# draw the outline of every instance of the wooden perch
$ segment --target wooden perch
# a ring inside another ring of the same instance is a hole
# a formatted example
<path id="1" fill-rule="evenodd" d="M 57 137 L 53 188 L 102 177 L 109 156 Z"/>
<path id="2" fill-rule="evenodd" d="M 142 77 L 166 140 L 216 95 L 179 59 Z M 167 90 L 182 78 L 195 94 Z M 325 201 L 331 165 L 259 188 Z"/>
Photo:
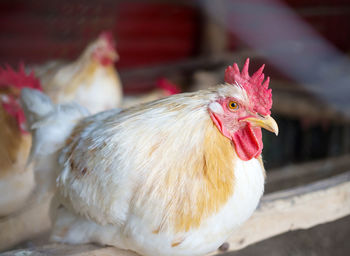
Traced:
<path id="1" fill-rule="evenodd" d="M 329 222 L 343 217 L 350 214 L 350 170 L 345 173 L 307 185 L 270 194 L 264 196 L 259 207 L 250 219 L 228 239 L 229 246 L 228 251 L 237 250 L 247 246 L 251 244 L 288 231 L 309 228 L 319 224 Z M 100 247 L 92 245 L 82 245 L 76 246 L 60 244 L 54 244 L 36 248 L 25 249 L 4 253 L 3 256 L 25 255 L 38 256 L 46 255 L 53 256 L 63 255 L 72 256 L 104 256 L 108 255 L 121 256 L 136 256 L 136 254 L 131 252 L 121 250 L 111 247 Z M 215 256 L 218 252 L 210 254 Z"/>
<path id="2" fill-rule="evenodd" d="M 334 157 L 330 157 L 325 159 L 312 161 L 301 164 L 297 164 L 284 166 L 277 169 L 269 170 L 267 173 L 267 177 L 265 187 L 265 194 L 293 188 L 314 182 L 334 176 L 345 172 L 350 169 L 350 154 L 345 154 L 345 155 Z"/>
<path id="3" fill-rule="evenodd" d="M 348 172 L 320 181 L 296 188 L 269 194 L 264 196 L 258 209 L 248 221 L 228 239 L 230 246 L 230 250 L 237 250 L 245 247 L 251 244 L 288 231 L 300 229 L 305 229 L 341 218 L 350 214 L 350 170 Z"/>
<path id="4" fill-rule="evenodd" d="M 306 85 L 305 84 L 303 88 L 300 84 L 280 80 L 272 80 L 271 87 L 273 91 L 273 95 L 274 103 L 271 111 L 275 114 L 279 114 L 293 118 L 305 118 L 310 119 L 315 121 L 326 120 L 330 122 L 337 123 L 349 123 L 350 121 L 347 115 L 345 115 L 336 110 L 333 106 L 328 104 L 317 98 L 312 94 L 305 89 L 311 87 Z"/>
<path id="5" fill-rule="evenodd" d="M 120 77 L 127 83 L 131 81 L 143 79 L 147 79 L 162 76 L 167 76 L 170 74 L 181 72 L 192 72 L 199 69 L 204 69 L 221 67 L 229 65 L 232 65 L 233 59 L 240 64 L 243 64 L 247 56 L 250 56 L 250 58 L 258 57 L 262 56 L 257 53 L 253 51 L 249 50 L 240 50 L 242 51 L 231 52 L 227 52 L 213 56 L 206 56 L 193 58 L 174 62 L 166 63 L 159 65 L 138 68 L 126 69 L 119 71 Z"/>

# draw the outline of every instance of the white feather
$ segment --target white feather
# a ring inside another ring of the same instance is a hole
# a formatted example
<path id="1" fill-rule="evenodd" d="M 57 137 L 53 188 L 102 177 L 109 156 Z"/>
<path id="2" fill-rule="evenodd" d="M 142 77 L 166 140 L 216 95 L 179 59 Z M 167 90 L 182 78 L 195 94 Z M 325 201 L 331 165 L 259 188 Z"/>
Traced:
<path id="1" fill-rule="evenodd" d="M 89 112 L 83 107 L 74 103 L 70 103 L 59 105 L 54 105 L 46 95 L 37 90 L 36 90 L 26 88 L 21 91 L 21 97 L 20 101 L 26 116 L 29 121 L 32 135 L 32 143 L 28 163 L 35 160 L 36 181 L 38 188 L 41 192 L 49 190 L 53 191 L 55 186 L 54 185 L 57 172 L 57 153 L 63 146 L 66 140 L 70 135 L 73 129 L 79 120 L 89 115 Z"/>
<path id="2" fill-rule="evenodd" d="M 125 225 L 100 225 L 83 217 L 73 214 L 64 208 L 59 208 L 57 219 L 51 239 L 56 242 L 61 242 L 78 244 L 82 243 L 93 242 L 115 246 L 119 248 L 137 251 L 140 255 L 151 256 L 157 255 L 161 256 L 198 255 L 203 255 L 217 249 L 235 230 L 240 225 L 247 220 L 256 208 L 264 190 L 264 178 L 263 171 L 258 160 L 254 159 L 249 161 L 243 161 L 239 160 L 234 168 L 236 183 L 233 196 L 218 214 L 214 215 L 203 223 L 199 229 L 192 230 L 184 235 L 178 234 L 174 234 L 170 235 L 166 233 L 155 234 L 148 228 L 150 224 L 136 213 L 128 215 Z M 175 247 L 171 246 L 172 241 L 181 239 L 181 244 Z M 161 216 L 153 211 L 153 217 L 155 221 L 160 221 Z"/>
<path id="3" fill-rule="evenodd" d="M 209 109 L 213 112 L 219 114 L 223 114 L 224 112 L 224 111 L 221 105 L 217 102 L 213 102 L 209 104 Z"/>
<path id="4" fill-rule="evenodd" d="M 118 107 L 120 105 L 122 98 L 121 82 L 117 73 L 113 70 L 115 74 L 111 77 L 110 71 L 105 68 L 99 65 L 97 69 L 93 75 L 90 79 L 89 84 L 81 84 L 78 89 L 75 96 L 74 100 L 82 106 L 86 106 L 88 110 L 92 113 L 97 113 L 106 110 Z"/>

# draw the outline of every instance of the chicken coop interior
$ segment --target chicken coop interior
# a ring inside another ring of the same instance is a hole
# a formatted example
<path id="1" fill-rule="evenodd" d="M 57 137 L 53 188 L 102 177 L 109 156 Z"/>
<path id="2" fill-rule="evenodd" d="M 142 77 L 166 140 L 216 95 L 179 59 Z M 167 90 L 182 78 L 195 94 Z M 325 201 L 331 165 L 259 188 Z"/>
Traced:
<path id="1" fill-rule="evenodd" d="M 250 77 L 264 64 L 264 76 L 269 77 L 273 103 L 270 114 L 278 125 L 278 136 L 262 128 L 262 156 L 266 174 L 264 194 L 252 216 L 232 233 L 217 250 L 205 255 L 245 256 L 256 255 L 336 255 L 350 255 L 350 114 L 350 0 L 88 0 L 1 0 L 0 5 L 0 92 L 2 107 L 0 113 L 0 254 L 5 256 L 18 255 L 81 255 L 116 255 L 135 256 L 140 254 L 96 243 L 74 245 L 49 241 L 53 224 L 49 216 L 54 189 L 48 188 L 57 181 L 45 172 L 55 155 L 44 161 L 36 161 L 34 155 L 45 155 L 44 146 L 35 139 L 46 136 L 52 145 L 59 145 L 60 136 L 57 132 L 46 133 L 44 127 L 51 125 L 62 131 L 60 122 L 54 125 L 56 117 L 40 120 L 42 114 L 44 119 L 57 108 L 62 113 L 73 113 L 63 121 L 73 123 L 77 115 L 91 121 L 92 115 L 108 109 L 120 109 L 121 116 L 134 110 L 154 106 L 183 93 L 202 96 L 198 91 L 228 83 L 227 67 L 236 63 L 241 71 L 248 57 Z M 36 107 L 33 101 L 25 101 L 24 87 L 41 90 L 46 96 L 41 103 L 49 108 L 30 117 L 27 112 Z M 133 150 L 147 142 L 135 139 L 143 132 L 151 137 L 152 128 L 141 128 L 139 134 L 128 134 L 138 143 Z M 80 146 L 75 127 L 73 132 L 64 142 Z M 76 102 L 84 107 L 73 111 L 69 102 Z M 174 241 L 171 247 L 181 247 L 182 239 Z M 70 169 L 83 165 L 70 160 Z M 82 178 L 88 170 L 80 167 Z M 42 128 L 33 137 L 30 132 Z M 174 104 L 172 112 L 182 107 Z M 91 141 L 100 137 L 96 132 Z M 17 79 L 16 72 L 24 77 Z M 174 129 L 180 125 L 173 123 Z"/>

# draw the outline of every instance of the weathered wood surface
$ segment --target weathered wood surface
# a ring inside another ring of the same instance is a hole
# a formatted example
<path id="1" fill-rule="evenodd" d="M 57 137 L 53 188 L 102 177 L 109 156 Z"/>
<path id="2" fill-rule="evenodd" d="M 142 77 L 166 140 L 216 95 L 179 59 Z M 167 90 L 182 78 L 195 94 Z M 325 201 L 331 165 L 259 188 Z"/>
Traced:
<path id="1" fill-rule="evenodd" d="M 309 183 L 328 178 L 332 176 L 337 175 L 346 171 L 350 169 L 350 154 L 345 154 L 345 155 L 334 157 L 330 157 L 325 159 L 307 162 L 302 164 L 296 164 L 290 165 L 267 171 L 267 177 L 265 187 L 265 194 L 304 185 Z"/>
<path id="2" fill-rule="evenodd" d="M 203 56 L 169 63 L 165 63 L 161 65 L 150 66 L 146 67 L 136 68 L 120 70 L 119 72 L 121 79 L 127 83 L 131 81 L 138 80 L 146 79 L 163 76 L 167 76 L 175 73 L 184 72 L 193 72 L 199 69 L 206 69 L 210 68 L 223 67 L 228 65 L 232 65 L 233 60 L 241 65 L 248 55 L 251 58 L 260 57 L 261 55 L 251 50 L 242 50 L 240 51 L 232 52 L 228 52 L 220 54 L 213 56 Z"/>
<path id="3" fill-rule="evenodd" d="M 264 196 L 258 209 L 248 221 L 234 234 L 228 240 L 231 250 L 238 250 L 251 244 L 288 231 L 300 229 L 305 229 L 341 218 L 350 214 L 350 171 L 334 177 L 296 188 L 269 194 Z"/>
<path id="4" fill-rule="evenodd" d="M 230 245 L 229 250 L 238 250 L 248 245 L 282 233 L 293 230 L 300 229 L 305 229 L 323 223 L 335 220 L 350 214 L 350 171 L 346 172 L 327 179 L 312 183 L 308 185 L 269 194 L 264 196 L 259 207 L 250 219 L 227 240 Z M 13 251 L 2 254 L 3 256 L 26 255 L 36 256 L 47 255 L 52 256 L 61 255 L 98 256 L 103 255 L 126 256 L 136 256 L 136 254 L 110 247 L 103 248 L 91 245 L 82 245 L 76 246 L 57 244 L 42 247 Z M 215 256 L 218 252 L 211 254 Z"/>
<path id="5" fill-rule="evenodd" d="M 272 113 L 279 114 L 293 118 L 301 118 L 306 117 L 310 120 L 315 121 L 322 121 L 324 120 L 335 123 L 349 123 L 350 121 L 349 117 L 335 109 L 331 105 L 324 101 L 319 99 L 305 89 L 310 87 L 306 85 L 303 86 L 299 84 L 285 81 L 283 80 L 271 80 L 271 87 L 273 91 L 273 97 L 274 103 L 272 109 Z M 349 108 L 349 103 L 348 105 L 343 108 Z"/>
<path id="6" fill-rule="evenodd" d="M 7 252 L 0 254 L 2 256 L 62 256 L 138 256 L 137 254 L 130 251 L 120 250 L 116 248 L 110 247 L 100 247 L 96 245 L 89 244 L 79 245 L 55 244 L 50 244 L 37 248 L 32 248 Z"/>

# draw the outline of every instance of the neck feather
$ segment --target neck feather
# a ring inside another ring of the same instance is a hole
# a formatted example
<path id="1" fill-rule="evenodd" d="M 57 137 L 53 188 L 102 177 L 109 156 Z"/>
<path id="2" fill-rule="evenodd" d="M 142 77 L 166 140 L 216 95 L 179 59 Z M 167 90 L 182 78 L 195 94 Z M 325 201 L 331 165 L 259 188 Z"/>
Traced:
<path id="1" fill-rule="evenodd" d="M 220 210 L 233 194 L 234 182 L 234 175 L 233 166 L 235 153 L 230 141 L 219 132 L 212 122 L 208 122 L 203 143 L 203 151 L 197 157 L 196 165 L 193 165 L 192 168 L 186 170 L 189 176 L 195 178 L 188 185 L 193 188 L 190 196 L 183 194 L 179 196 L 186 196 L 181 201 L 185 201 L 190 199 L 194 201 L 186 202 L 193 205 L 190 211 L 184 211 L 183 205 L 179 205 L 174 216 L 175 222 L 175 227 L 176 231 L 187 231 L 191 228 L 195 228 L 199 226 L 204 219 L 216 213 Z"/>
<path id="2" fill-rule="evenodd" d="M 20 130 L 14 117 L 7 114 L 4 109 L 0 107 L 0 120 L 2 125 L 0 128 L 0 167 L 1 165 L 0 174 L 0 178 L 14 171 L 20 172 L 25 170 L 25 166 L 30 149 L 31 141 L 31 136 L 28 134 L 22 134 Z"/>
<path id="3" fill-rule="evenodd" d="M 191 125 L 184 126 L 181 131 L 177 129 L 175 134 L 164 136 L 162 140 L 159 140 L 149 147 L 149 151 L 150 163 L 153 159 L 157 159 L 157 165 L 162 165 L 166 167 L 153 173 L 148 173 L 147 179 L 136 194 L 142 195 L 138 202 L 144 206 L 147 200 L 157 201 L 158 208 L 153 210 L 159 211 L 162 216 L 160 223 L 154 223 L 154 230 L 157 232 L 170 229 L 176 232 L 180 232 L 187 231 L 193 228 L 198 228 L 203 221 L 220 210 L 233 194 L 234 184 L 234 174 L 233 167 L 236 156 L 231 141 L 222 135 L 215 126 L 211 120 L 207 112 L 203 110 L 201 119 L 194 120 Z M 164 157 L 164 152 L 170 152 L 169 157 Z M 169 147 L 176 144 L 173 150 Z M 193 134 L 191 138 L 186 134 Z M 178 114 L 181 116 L 181 109 Z M 179 147 L 181 151 L 176 151 Z M 167 162 L 163 164 L 165 158 Z"/>

